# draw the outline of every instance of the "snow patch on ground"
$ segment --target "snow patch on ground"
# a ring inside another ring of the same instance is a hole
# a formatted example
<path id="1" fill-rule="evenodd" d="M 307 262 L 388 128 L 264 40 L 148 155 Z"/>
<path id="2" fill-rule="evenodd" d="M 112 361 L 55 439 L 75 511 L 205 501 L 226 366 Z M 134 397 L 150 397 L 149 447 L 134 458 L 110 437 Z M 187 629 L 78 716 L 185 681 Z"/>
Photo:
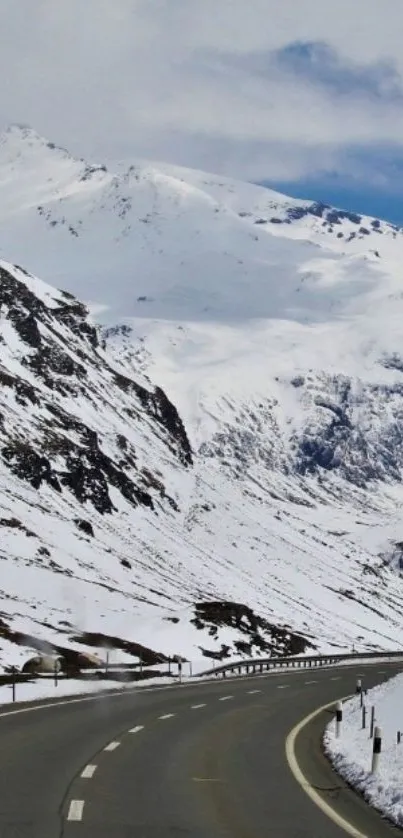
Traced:
<path id="1" fill-rule="evenodd" d="M 324 741 L 325 750 L 337 770 L 349 783 L 362 793 L 368 802 L 399 826 L 403 827 L 403 674 L 399 674 L 386 683 L 368 691 L 365 701 L 367 712 L 366 728 L 362 730 L 362 712 L 359 695 L 343 703 L 343 719 L 340 739 L 336 738 L 334 720 L 329 724 L 325 732 Z M 382 728 L 382 747 L 378 771 L 374 776 L 371 772 L 373 741 L 369 736 L 371 706 L 375 707 L 375 724 Z M 402 744 L 397 744 L 397 731 L 402 731 Z"/>
<path id="2" fill-rule="evenodd" d="M 64 697 L 95 694 L 108 691 L 137 691 L 147 687 L 167 685 L 175 683 L 177 679 L 171 678 L 155 677 L 136 684 L 119 681 L 87 681 L 79 679 L 72 679 L 60 680 L 56 687 L 52 679 L 42 679 L 34 682 L 18 683 L 16 687 L 16 703 L 37 701 L 43 699 L 53 699 L 57 702 Z M 0 706 L 12 703 L 12 689 L 10 685 L 0 686 Z"/>

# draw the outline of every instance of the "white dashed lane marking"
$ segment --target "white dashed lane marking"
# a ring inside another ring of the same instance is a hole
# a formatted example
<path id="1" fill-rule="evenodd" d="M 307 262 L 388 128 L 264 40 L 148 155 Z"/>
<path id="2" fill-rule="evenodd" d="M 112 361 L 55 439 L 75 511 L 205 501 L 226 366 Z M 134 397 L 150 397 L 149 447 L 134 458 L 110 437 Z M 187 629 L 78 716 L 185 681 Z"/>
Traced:
<path id="1" fill-rule="evenodd" d="M 205 703 L 201 703 L 201 704 L 192 705 L 191 708 L 192 709 L 200 709 L 206 707 L 206 705 Z"/>
<path id="2" fill-rule="evenodd" d="M 144 729 L 144 727 L 143 725 L 139 725 L 129 730 L 130 735 L 131 734 L 135 734 L 139 732 Z"/>
<path id="3" fill-rule="evenodd" d="M 285 689 L 289 687 L 291 685 L 285 684 L 287 685 L 278 685 L 277 688 L 280 689 Z"/>
<path id="4" fill-rule="evenodd" d="M 162 715 L 158 718 L 161 720 L 165 720 L 173 717 L 176 715 L 173 713 L 169 713 L 169 714 Z"/>
<path id="5" fill-rule="evenodd" d="M 329 680 L 336 681 L 341 679 L 341 676 L 335 676 L 333 677 Z"/>
<path id="6" fill-rule="evenodd" d="M 250 690 L 249 689 L 248 694 L 255 694 L 263 692 L 261 691 L 263 690 L 255 689 L 254 690 Z"/>
<path id="7" fill-rule="evenodd" d="M 318 682 L 315 680 L 309 680 L 311 681 L 307 681 L 306 680 L 305 685 L 308 685 L 313 684 Z"/>
<path id="8" fill-rule="evenodd" d="M 72 821 L 80 821 L 82 820 L 84 805 L 84 801 L 80 800 L 72 800 L 70 803 L 69 812 L 68 810 L 67 820 Z"/>
<path id="9" fill-rule="evenodd" d="M 120 743 L 121 742 L 115 741 L 111 741 L 104 749 L 104 751 L 110 752 L 113 751 L 119 747 Z"/>
<path id="10" fill-rule="evenodd" d="M 87 779 L 91 779 L 93 776 L 96 770 L 97 766 L 89 764 L 84 769 L 81 774 L 81 777 Z"/>
<path id="11" fill-rule="evenodd" d="M 224 701 L 233 699 L 233 696 L 231 695 L 227 696 L 224 696 L 219 698 L 219 701 Z"/>

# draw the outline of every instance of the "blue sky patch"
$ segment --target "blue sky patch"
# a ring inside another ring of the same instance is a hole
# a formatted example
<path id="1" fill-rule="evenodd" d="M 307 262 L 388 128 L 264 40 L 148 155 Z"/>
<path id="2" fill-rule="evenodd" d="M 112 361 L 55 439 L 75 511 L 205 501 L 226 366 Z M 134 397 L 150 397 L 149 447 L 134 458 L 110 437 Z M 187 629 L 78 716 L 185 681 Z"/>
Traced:
<path id="1" fill-rule="evenodd" d="M 264 185 L 295 197 L 328 203 L 346 209 L 384 219 L 403 226 L 403 152 L 399 147 L 389 146 L 369 149 L 360 147 L 346 150 L 341 161 L 337 172 L 326 172 L 292 181 L 274 180 L 262 183 Z"/>
<path id="2" fill-rule="evenodd" d="M 377 98 L 387 101 L 403 100 L 403 91 L 402 80 L 392 61 L 379 62 L 368 65 L 353 64 L 344 60 L 334 49 L 324 42 L 310 42 L 296 41 L 273 53 L 274 62 L 277 67 L 298 76 L 299 80 L 303 80 L 326 88 L 335 95 L 355 95 L 359 94 Z"/>

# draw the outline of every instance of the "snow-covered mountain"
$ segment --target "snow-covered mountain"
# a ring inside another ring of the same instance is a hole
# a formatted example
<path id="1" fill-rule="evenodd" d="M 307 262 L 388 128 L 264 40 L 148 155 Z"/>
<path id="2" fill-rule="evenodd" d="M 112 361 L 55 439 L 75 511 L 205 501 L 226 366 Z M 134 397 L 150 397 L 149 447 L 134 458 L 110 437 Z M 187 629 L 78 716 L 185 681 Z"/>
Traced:
<path id="1" fill-rule="evenodd" d="M 13 126 L 0 139 L 0 254 L 41 276 L 52 288 L 4 261 L 1 268 L 1 503 L 3 572 L 0 581 L 0 655 L 7 659 L 10 628 L 75 648 L 77 630 L 112 635 L 168 653 L 198 656 L 276 649 L 391 646 L 402 642 L 403 585 L 399 575 L 403 450 L 402 231 L 382 221 L 286 197 L 266 189 L 176 167 L 141 162 L 91 165 L 46 142 L 30 129 Z M 101 333 L 88 321 L 84 306 L 69 294 L 84 302 L 101 325 Z"/>

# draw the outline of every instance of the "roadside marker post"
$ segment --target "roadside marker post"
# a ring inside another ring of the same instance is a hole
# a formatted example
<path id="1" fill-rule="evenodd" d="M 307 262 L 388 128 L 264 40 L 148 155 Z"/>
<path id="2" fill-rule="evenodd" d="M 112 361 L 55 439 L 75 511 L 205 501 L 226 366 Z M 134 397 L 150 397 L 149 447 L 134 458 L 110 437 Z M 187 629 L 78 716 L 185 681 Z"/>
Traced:
<path id="1" fill-rule="evenodd" d="M 342 703 L 343 702 L 339 701 L 336 706 L 336 738 L 340 738 L 341 727 L 342 721 Z"/>
<path id="2" fill-rule="evenodd" d="M 371 714 L 370 733 L 370 737 L 372 740 L 374 733 L 375 713 L 375 708 L 373 705 L 371 708 Z"/>
<path id="3" fill-rule="evenodd" d="M 382 732 L 380 727 L 376 725 L 374 732 L 373 747 L 372 760 L 371 773 L 376 774 L 378 770 L 381 751 L 382 745 Z"/>
<path id="4" fill-rule="evenodd" d="M 16 678 L 17 668 L 13 666 L 12 669 L 13 680 L 12 683 L 12 698 L 13 704 L 16 700 Z"/>

